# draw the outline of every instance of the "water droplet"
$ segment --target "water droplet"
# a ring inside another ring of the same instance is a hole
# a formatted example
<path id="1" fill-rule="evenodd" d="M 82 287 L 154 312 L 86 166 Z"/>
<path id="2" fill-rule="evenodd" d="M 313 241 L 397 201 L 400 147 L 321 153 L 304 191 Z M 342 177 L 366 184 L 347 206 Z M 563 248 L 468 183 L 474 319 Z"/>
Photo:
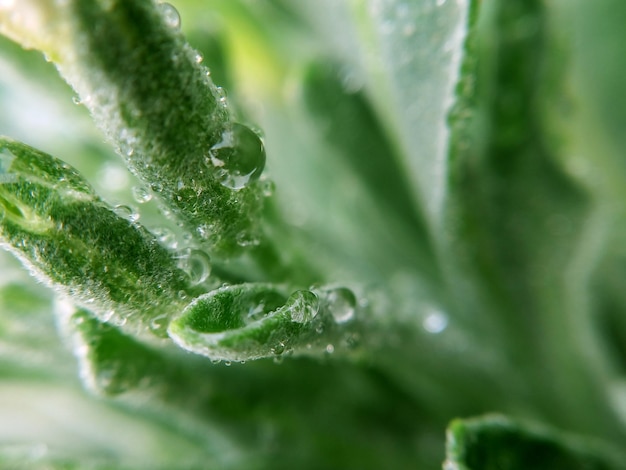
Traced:
<path id="1" fill-rule="evenodd" d="M 283 342 L 279 342 L 277 345 L 270 349 L 270 352 L 276 356 L 278 356 L 282 355 L 285 350 L 285 345 Z"/>
<path id="2" fill-rule="evenodd" d="M 196 52 L 194 58 L 195 62 L 199 64 L 202 63 L 203 59 L 203 55 L 199 52 Z"/>
<path id="3" fill-rule="evenodd" d="M 136 202 L 141 204 L 149 202 L 152 199 L 152 195 L 148 189 L 143 186 L 134 186 L 132 189 L 132 194 Z"/>
<path id="4" fill-rule="evenodd" d="M 281 354 L 281 356 L 274 356 L 273 361 L 273 362 L 277 364 L 281 364 L 284 360 L 284 358 Z"/>
<path id="5" fill-rule="evenodd" d="M 434 309 L 430 309 L 428 313 L 424 318 L 422 325 L 425 330 L 429 333 L 436 334 L 440 333 L 445 330 L 448 324 L 448 318 L 446 314 L 441 311 Z"/>
<path id="6" fill-rule="evenodd" d="M 275 189 L 275 185 L 273 181 L 269 180 L 263 180 L 261 184 L 261 188 L 262 192 L 265 197 L 271 197 L 274 193 Z"/>
<path id="7" fill-rule="evenodd" d="M 321 335 L 324 331 L 325 329 L 324 324 L 322 324 L 320 323 L 316 328 L 315 330 L 317 334 Z"/>
<path id="8" fill-rule="evenodd" d="M 136 210 L 131 207 L 127 205 L 119 204 L 121 205 L 116 205 L 114 209 L 116 214 L 121 217 L 131 222 L 135 222 L 139 220 L 140 216 Z"/>
<path id="9" fill-rule="evenodd" d="M 221 87 L 216 87 L 215 91 L 216 97 L 221 105 L 224 107 L 227 107 L 227 98 L 225 89 Z"/>
<path id="10" fill-rule="evenodd" d="M 341 287 L 332 290 L 327 293 L 327 300 L 329 303 L 328 308 L 336 323 L 344 323 L 350 321 L 354 315 L 356 303 L 356 298 L 353 292 L 349 288 Z"/>
<path id="11" fill-rule="evenodd" d="M 248 128 L 235 122 L 231 127 L 223 132 L 221 141 L 211 147 L 209 162 L 214 167 L 217 180 L 224 186 L 230 189 L 237 190 L 241 189 L 251 182 L 259 178 L 265 164 L 265 150 L 259 137 Z"/>
<path id="12" fill-rule="evenodd" d="M 292 321 L 299 323 L 305 323 L 311 321 L 318 314 L 319 308 L 319 298 L 313 292 L 306 290 L 300 290 L 293 293 L 288 299 L 286 304 L 291 314 Z"/>
<path id="13" fill-rule="evenodd" d="M 72 102 L 76 105 L 81 105 L 82 103 L 79 97 L 77 96 L 73 96 L 72 98 Z"/>
<path id="14" fill-rule="evenodd" d="M 326 351 L 328 354 L 332 354 L 333 353 L 335 349 L 333 344 L 328 344 L 326 347 Z"/>
<path id="15" fill-rule="evenodd" d="M 159 8 L 160 12 L 165 22 L 168 27 L 177 29 L 180 28 L 181 22 L 180 16 L 178 12 L 174 6 L 168 3 L 160 3 Z"/>
<path id="16" fill-rule="evenodd" d="M 187 273 L 191 285 L 197 285 L 202 283 L 209 277 L 211 270 L 210 258 L 205 252 L 197 249 L 187 248 L 177 254 L 176 257 L 178 261 L 178 267 Z"/>
<path id="17" fill-rule="evenodd" d="M 243 247 L 252 246 L 256 246 L 260 244 L 259 238 L 248 232 L 240 232 L 236 237 L 237 244 Z"/>
<path id="18" fill-rule="evenodd" d="M 224 364 L 225 366 L 230 367 L 232 364 L 232 362 L 230 361 L 225 361 Z"/>

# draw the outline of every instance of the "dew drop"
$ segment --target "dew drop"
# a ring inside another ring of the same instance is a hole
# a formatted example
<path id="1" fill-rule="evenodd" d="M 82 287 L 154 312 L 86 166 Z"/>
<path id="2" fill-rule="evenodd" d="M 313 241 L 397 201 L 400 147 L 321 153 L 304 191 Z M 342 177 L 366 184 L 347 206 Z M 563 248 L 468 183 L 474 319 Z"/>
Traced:
<path id="1" fill-rule="evenodd" d="M 152 199 L 152 195 L 148 189 L 143 186 L 134 186 L 132 189 L 132 194 L 136 202 L 140 204 L 147 203 Z"/>
<path id="2" fill-rule="evenodd" d="M 195 62 L 199 64 L 203 62 L 203 55 L 201 53 L 197 52 L 196 51 L 194 58 Z"/>
<path id="3" fill-rule="evenodd" d="M 285 344 L 282 342 L 280 342 L 270 350 L 273 355 L 278 356 L 282 355 L 285 350 Z"/>
<path id="4" fill-rule="evenodd" d="M 328 344 L 326 347 L 326 351 L 328 354 L 332 354 L 333 353 L 335 349 L 333 344 Z"/>
<path id="5" fill-rule="evenodd" d="M 243 188 L 251 182 L 258 179 L 265 165 L 265 151 L 261 139 L 247 127 L 235 122 L 231 127 L 223 132 L 221 141 L 211 147 L 209 162 L 214 168 L 217 180 L 224 186 L 230 189 L 239 190 Z"/>
<path id="6" fill-rule="evenodd" d="M 248 232 L 240 232 L 236 237 L 237 244 L 242 247 L 253 246 L 259 246 L 260 242 L 259 238 Z"/>
<path id="7" fill-rule="evenodd" d="M 131 207 L 127 205 L 120 204 L 115 206 L 115 212 L 118 216 L 123 218 L 131 222 L 135 222 L 139 220 L 140 216 L 137 211 L 136 211 Z"/>
<path id="8" fill-rule="evenodd" d="M 440 333 L 445 330 L 448 324 L 448 318 L 446 314 L 440 311 L 435 309 L 431 309 L 428 314 L 424 318 L 422 324 L 423 328 L 429 333 L 436 334 Z"/>
<path id="9" fill-rule="evenodd" d="M 178 261 L 178 267 L 187 273 L 191 285 L 197 285 L 202 283 L 209 277 L 211 270 L 211 265 L 209 256 L 203 251 L 191 248 L 186 248 L 177 254 L 176 257 Z"/>
<path id="10" fill-rule="evenodd" d="M 230 361 L 225 361 L 224 364 L 225 366 L 230 367 L 232 364 L 232 362 Z"/>
<path id="11" fill-rule="evenodd" d="M 73 96 L 72 98 L 72 102 L 76 105 L 81 105 L 82 103 L 79 97 L 77 96 Z"/>
<path id="12" fill-rule="evenodd" d="M 281 354 L 281 356 L 274 356 L 273 361 L 273 362 L 277 364 L 281 364 L 284 360 L 284 358 Z"/>
<path id="13" fill-rule="evenodd" d="M 261 184 L 261 189 L 264 197 L 271 197 L 274 193 L 275 189 L 275 185 L 273 181 L 269 180 L 263 180 Z"/>
<path id="14" fill-rule="evenodd" d="M 327 293 L 327 299 L 329 303 L 328 308 L 336 323 L 345 323 L 351 320 L 354 315 L 356 303 L 356 298 L 353 292 L 349 288 L 341 287 L 332 290 Z"/>
<path id="15" fill-rule="evenodd" d="M 179 13 L 176 8 L 172 5 L 168 3 L 160 3 L 159 8 L 160 12 L 165 22 L 168 27 L 177 29 L 180 28 L 181 23 L 181 19 Z"/>
<path id="16" fill-rule="evenodd" d="M 215 91 L 216 95 L 217 98 L 219 102 L 223 107 L 227 107 L 227 100 L 226 91 L 221 87 L 216 87 Z"/>
<path id="17" fill-rule="evenodd" d="M 288 299 L 286 304 L 291 314 L 292 321 L 299 323 L 305 323 L 311 321 L 318 314 L 319 308 L 319 299 L 317 295 L 310 291 L 306 290 L 300 290 L 293 293 Z"/>

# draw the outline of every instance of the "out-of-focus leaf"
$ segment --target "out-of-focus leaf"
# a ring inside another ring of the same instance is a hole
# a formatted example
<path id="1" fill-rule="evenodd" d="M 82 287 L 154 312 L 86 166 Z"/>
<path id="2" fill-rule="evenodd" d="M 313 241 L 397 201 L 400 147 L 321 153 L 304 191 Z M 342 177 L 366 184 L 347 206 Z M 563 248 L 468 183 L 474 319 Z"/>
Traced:
<path id="1" fill-rule="evenodd" d="M 445 470 L 518 470 L 526 469 L 547 470 L 560 469 L 583 470 L 616 470 L 626 468 L 623 457 L 616 452 L 580 438 L 573 438 L 557 432 L 536 427 L 518 424 L 502 416 L 486 416 L 488 417 L 453 421 L 448 429 L 447 444 L 447 459 L 444 465 Z"/>

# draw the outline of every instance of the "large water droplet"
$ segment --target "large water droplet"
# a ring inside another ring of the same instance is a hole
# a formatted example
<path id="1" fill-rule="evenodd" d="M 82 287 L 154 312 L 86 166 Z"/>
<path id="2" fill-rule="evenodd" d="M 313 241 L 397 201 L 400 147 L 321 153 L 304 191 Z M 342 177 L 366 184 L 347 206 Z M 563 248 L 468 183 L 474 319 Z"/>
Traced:
<path id="1" fill-rule="evenodd" d="M 247 127 L 234 122 L 231 127 L 223 132 L 221 141 L 211 147 L 209 162 L 215 169 L 216 178 L 223 186 L 235 190 L 241 189 L 259 177 L 265 165 L 265 151 L 261 139 Z"/>
<path id="2" fill-rule="evenodd" d="M 143 186 L 134 186 L 132 189 L 132 194 L 136 202 L 141 204 L 149 202 L 152 199 L 152 195 L 148 189 Z"/>
<path id="3" fill-rule="evenodd" d="M 327 293 L 328 307 L 336 323 L 344 323 L 350 321 L 354 315 L 356 303 L 356 298 L 353 292 L 349 288 L 341 287 L 332 290 Z"/>
<path id="4" fill-rule="evenodd" d="M 209 277 L 211 270 L 210 258 L 205 252 L 197 249 L 187 248 L 178 253 L 176 257 L 178 261 L 178 267 L 186 272 L 192 285 L 197 285 L 205 281 Z"/>
<path id="5" fill-rule="evenodd" d="M 286 304 L 288 307 L 291 314 L 292 321 L 300 323 L 304 323 L 310 321 L 318 314 L 319 308 L 319 298 L 313 292 L 306 290 L 300 290 L 293 293 L 288 299 Z"/>
<path id="6" fill-rule="evenodd" d="M 180 28 L 181 23 L 181 19 L 179 13 L 176 8 L 172 5 L 168 3 L 160 3 L 159 8 L 160 12 L 167 26 L 177 29 Z"/>

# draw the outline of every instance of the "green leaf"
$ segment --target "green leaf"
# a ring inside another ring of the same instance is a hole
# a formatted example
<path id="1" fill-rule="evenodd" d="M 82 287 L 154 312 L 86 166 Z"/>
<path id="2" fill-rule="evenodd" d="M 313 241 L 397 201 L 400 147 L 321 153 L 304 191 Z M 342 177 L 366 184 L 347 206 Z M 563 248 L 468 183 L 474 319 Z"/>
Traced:
<path id="1" fill-rule="evenodd" d="M 39 279 L 82 304 L 87 305 L 102 318 L 142 330 L 148 328 L 153 318 L 175 312 L 185 304 L 185 297 L 198 289 L 191 287 L 186 273 L 178 268 L 171 252 L 159 244 L 153 235 L 133 220 L 128 213 L 113 208 L 97 197 L 90 186 L 75 170 L 59 160 L 25 145 L 0 137 L 0 242 L 26 265 Z"/>
<path id="2" fill-rule="evenodd" d="M 579 438 L 574 438 L 558 432 L 535 426 L 519 424 L 501 416 L 487 416 L 487 417 L 464 420 L 455 420 L 450 425 L 447 436 L 447 459 L 444 465 L 445 470 L 520 470 L 524 469 L 549 470 L 555 469 L 588 470 L 614 470 L 626 468 L 623 457 L 615 452 L 595 443 Z"/>
<path id="3" fill-rule="evenodd" d="M 223 89 L 215 87 L 209 76 L 209 70 L 199 63 L 198 53 L 186 43 L 178 28 L 180 20 L 172 5 L 135 0 L 131 1 L 99 2 L 75 0 L 53 7 L 38 1 L 23 7 L 22 15 L 7 16 L 9 29 L 15 21 L 21 28 L 20 20 L 29 13 L 49 19 L 46 28 L 28 31 L 23 40 L 32 36 L 57 64 L 63 76 L 75 89 L 97 123 L 125 159 L 131 171 L 146 183 L 198 241 L 205 243 L 217 254 L 226 255 L 242 250 L 241 240 L 259 240 L 258 216 L 263 204 L 262 184 L 256 182 L 265 164 L 265 152 L 259 137 L 248 128 L 232 121 Z M 42 37 L 48 33 L 54 42 L 47 43 Z"/>
<path id="4" fill-rule="evenodd" d="M 352 321 L 357 307 L 355 295 L 348 288 L 336 288 L 315 292 L 304 290 L 295 291 L 287 299 L 285 287 L 260 284 L 241 284 L 234 286 L 228 286 L 198 297 L 187 306 L 181 315 L 170 324 L 168 332 L 174 341 L 182 347 L 217 361 L 243 361 L 269 357 L 279 357 L 285 354 L 314 355 L 354 350 L 359 331 Z"/>

